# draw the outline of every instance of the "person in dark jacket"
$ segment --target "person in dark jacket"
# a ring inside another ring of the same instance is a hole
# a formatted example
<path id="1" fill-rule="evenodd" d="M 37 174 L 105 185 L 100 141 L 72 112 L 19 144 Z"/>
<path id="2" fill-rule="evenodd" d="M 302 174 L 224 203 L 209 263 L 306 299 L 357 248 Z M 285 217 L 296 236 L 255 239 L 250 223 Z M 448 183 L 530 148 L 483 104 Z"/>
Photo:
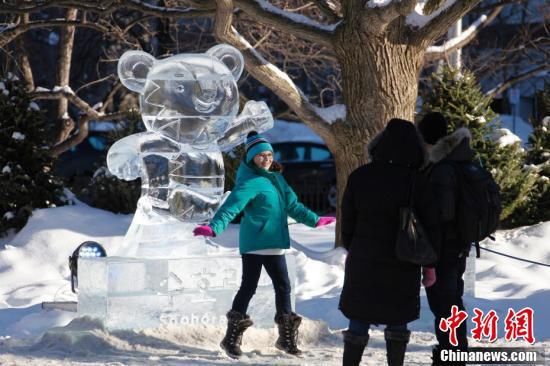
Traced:
<path id="1" fill-rule="evenodd" d="M 436 335 L 438 343 L 434 350 L 434 365 L 442 365 L 439 355 L 442 349 L 455 349 L 466 350 L 468 346 L 466 321 L 457 329 L 458 346 L 454 347 L 450 343 L 448 333 L 442 332 L 439 328 L 440 319 L 450 317 L 452 305 L 456 305 L 460 310 L 465 310 L 463 302 L 464 285 L 463 276 L 466 266 L 466 260 L 470 247 L 469 243 L 459 242 L 455 219 L 459 187 L 459 182 L 452 162 L 459 162 L 472 161 L 474 153 L 470 146 L 471 135 L 468 129 L 460 128 L 450 134 L 446 133 L 448 129 L 446 119 L 441 113 L 433 112 L 425 115 L 418 124 L 418 128 L 425 142 L 429 157 L 429 166 L 425 169 L 431 183 L 438 207 L 438 215 L 440 222 L 441 243 L 436 271 L 437 281 L 434 286 L 426 289 L 427 297 L 430 308 L 435 318 L 434 322 Z"/>
<path id="2" fill-rule="evenodd" d="M 431 233 L 431 224 L 437 221 L 426 177 L 416 173 L 425 162 L 425 155 L 419 135 L 413 123 L 405 120 L 391 119 L 384 131 L 372 140 L 368 147 L 370 162 L 352 172 L 348 180 L 342 203 L 342 243 L 348 251 L 345 267 L 345 277 L 339 305 L 340 310 L 350 320 L 348 330 L 344 331 L 344 365 L 358 365 L 368 341 L 370 325 L 386 324 L 385 335 L 388 365 L 403 365 L 406 348 L 410 335 L 407 323 L 419 318 L 420 300 L 421 266 L 398 260 L 395 253 L 395 246 L 399 223 L 399 209 L 408 205 L 412 180 L 415 179 L 414 208 L 431 238 L 437 239 L 437 232 Z"/>
<path id="3" fill-rule="evenodd" d="M 239 243 L 239 250 L 242 256 L 243 275 L 241 285 L 233 301 L 232 308 L 227 314 L 228 324 L 226 334 L 220 345 L 230 357 L 239 357 L 242 353 L 240 346 L 244 331 L 254 323 L 246 313 L 249 304 L 256 290 L 263 266 L 274 284 L 276 310 L 275 321 L 278 325 L 279 337 L 276 342 L 276 347 L 290 354 L 300 355 L 301 351 L 297 346 L 298 327 L 303 319 L 291 310 L 291 289 L 284 251 L 290 247 L 290 241 L 287 220 L 288 216 L 311 227 L 317 227 L 329 224 L 336 220 L 332 217 L 320 217 L 299 202 L 296 195 L 281 174 L 282 167 L 273 160 L 273 148 L 266 138 L 252 131 L 246 139 L 246 156 L 238 169 L 235 187 L 227 199 L 217 211 L 210 224 L 197 227 L 194 231 L 195 235 L 214 236 L 220 234 L 240 212 L 245 212 L 240 224 Z"/>

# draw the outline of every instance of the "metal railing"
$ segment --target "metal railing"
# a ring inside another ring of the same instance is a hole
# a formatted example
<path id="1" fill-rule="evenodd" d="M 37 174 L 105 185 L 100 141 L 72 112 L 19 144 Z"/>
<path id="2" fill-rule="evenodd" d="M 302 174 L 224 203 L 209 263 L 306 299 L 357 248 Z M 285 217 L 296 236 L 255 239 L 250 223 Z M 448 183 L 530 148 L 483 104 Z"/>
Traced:
<path id="1" fill-rule="evenodd" d="M 315 180 L 301 180 L 299 181 L 290 181 L 288 182 L 297 195 L 300 202 L 318 214 L 324 214 L 335 211 L 335 208 L 330 204 L 329 197 L 329 193 L 332 186 L 326 182 Z"/>

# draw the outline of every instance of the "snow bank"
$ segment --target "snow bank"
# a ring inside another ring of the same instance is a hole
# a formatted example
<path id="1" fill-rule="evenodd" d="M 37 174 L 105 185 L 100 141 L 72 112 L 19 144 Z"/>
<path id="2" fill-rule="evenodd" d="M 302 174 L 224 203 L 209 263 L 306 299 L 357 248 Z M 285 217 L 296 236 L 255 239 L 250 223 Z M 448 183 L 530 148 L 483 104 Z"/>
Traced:
<path id="1" fill-rule="evenodd" d="M 132 364 L 155 364 L 171 365 L 194 364 L 235 364 L 219 349 L 218 342 L 223 336 L 224 328 L 213 326 L 165 326 L 149 330 L 108 332 L 100 323 L 88 318 L 75 318 L 75 313 L 41 310 L 40 303 L 46 301 L 75 299 L 69 288 L 67 258 L 77 245 L 86 240 L 98 241 L 105 246 L 109 254 L 116 254 L 117 248 L 131 221 L 131 215 L 116 215 L 78 203 L 74 206 L 37 210 L 21 232 L 3 242 L 6 248 L 0 249 L 0 363 L 21 365 L 70 363 L 75 365 Z M 276 329 L 250 329 L 244 334 L 243 347 L 245 354 L 238 364 L 323 365 L 340 365 L 342 354 L 341 330 L 347 326 L 347 321 L 337 309 L 342 284 L 345 252 L 342 248 L 334 249 L 334 224 L 316 230 L 300 224 L 291 224 L 290 231 L 297 265 L 296 310 L 305 317 L 300 332 L 301 346 L 305 352 L 301 360 L 275 349 Z M 469 328 L 473 306 L 486 311 L 495 310 L 500 317 L 499 339 L 491 346 L 527 346 L 524 342 L 509 343 L 504 341 L 503 320 L 509 307 L 517 311 L 528 306 L 534 309 L 536 346 L 550 347 L 550 313 L 546 310 L 550 299 L 550 271 L 548 267 L 518 261 L 482 251 L 482 257 L 477 260 L 477 297 L 465 298 L 470 317 Z M 512 255 L 550 264 L 550 221 L 533 226 L 498 232 L 495 242 L 483 242 L 482 246 Z M 428 364 L 434 339 L 432 327 L 433 321 L 424 296 L 422 296 L 421 318 L 409 325 L 413 332 L 405 364 Z M 378 365 L 386 363 L 383 328 L 373 329 L 363 364 Z M 216 239 L 222 247 L 236 247 L 239 225 L 230 225 L 227 231 Z M 487 344 L 472 341 L 473 346 Z"/>

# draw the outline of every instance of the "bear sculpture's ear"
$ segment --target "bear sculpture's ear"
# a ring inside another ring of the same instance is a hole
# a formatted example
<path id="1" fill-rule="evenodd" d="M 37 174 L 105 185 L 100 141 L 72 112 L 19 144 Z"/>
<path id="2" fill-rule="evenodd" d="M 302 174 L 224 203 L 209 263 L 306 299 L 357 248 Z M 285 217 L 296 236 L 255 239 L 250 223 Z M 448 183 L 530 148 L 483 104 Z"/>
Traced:
<path id="1" fill-rule="evenodd" d="M 155 61 L 155 58 L 149 54 L 141 51 L 126 51 L 120 58 L 118 62 L 118 74 L 122 84 L 132 91 L 142 93 L 144 88 L 148 73 L 152 67 Z"/>
<path id="2" fill-rule="evenodd" d="M 222 62 L 230 71 L 235 79 L 235 81 L 239 79 L 242 73 L 244 66 L 244 61 L 241 52 L 234 47 L 226 44 L 222 44 L 212 47 L 205 53 L 216 58 Z"/>

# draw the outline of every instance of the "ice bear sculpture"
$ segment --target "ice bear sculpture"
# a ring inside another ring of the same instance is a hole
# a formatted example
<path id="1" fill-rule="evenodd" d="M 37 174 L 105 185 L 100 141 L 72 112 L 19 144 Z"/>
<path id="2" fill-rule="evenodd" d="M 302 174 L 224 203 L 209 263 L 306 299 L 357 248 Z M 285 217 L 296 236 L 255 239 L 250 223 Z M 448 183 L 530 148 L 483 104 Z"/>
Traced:
<path id="1" fill-rule="evenodd" d="M 142 190 L 135 215 L 118 254 L 126 256 L 147 257 L 198 254 L 204 249 L 204 239 L 192 237 L 192 228 L 198 223 L 209 221 L 221 203 L 224 189 L 224 167 L 221 152 L 229 150 L 243 142 L 247 133 L 253 130 L 261 132 L 273 127 L 273 118 L 265 102 L 248 101 L 238 117 L 239 99 L 237 82 L 243 70 L 243 58 L 240 52 L 232 46 L 222 44 L 213 47 L 205 53 L 193 54 L 179 54 L 160 60 L 142 51 L 129 51 L 123 54 L 118 63 L 118 73 L 121 81 L 127 88 L 140 94 L 140 111 L 147 131 L 128 136 L 116 142 L 108 151 L 107 162 L 109 171 L 120 179 L 129 180 L 141 178 Z"/>

